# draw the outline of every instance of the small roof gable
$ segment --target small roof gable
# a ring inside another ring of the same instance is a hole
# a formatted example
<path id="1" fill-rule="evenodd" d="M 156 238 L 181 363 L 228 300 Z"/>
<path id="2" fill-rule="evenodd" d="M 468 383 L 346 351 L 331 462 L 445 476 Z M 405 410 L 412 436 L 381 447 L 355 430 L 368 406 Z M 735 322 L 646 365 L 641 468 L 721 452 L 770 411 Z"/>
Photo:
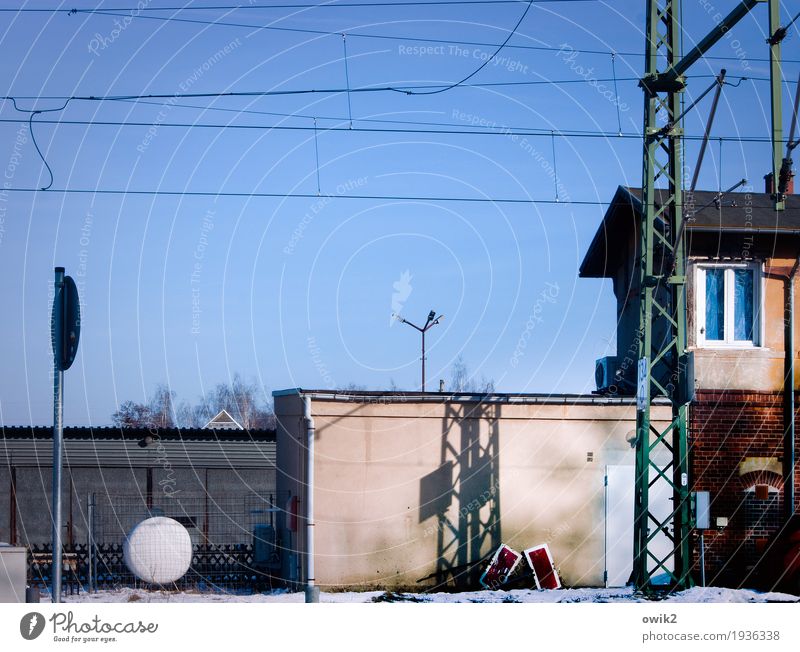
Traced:
<path id="1" fill-rule="evenodd" d="M 216 430 L 219 429 L 226 430 L 226 429 L 245 430 L 224 408 L 204 426 L 204 429 L 212 429 Z"/>
<path id="2" fill-rule="evenodd" d="M 687 190 L 684 194 L 684 208 L 692 199 L 695 207 L 692 215 L 686 226 L 687 232 L 760 234 L 781 235 L 800 235 L 800 195 L 788 195 L 785 202 L 786 208 L 782 211 L 774 211 L 771 195 L 764 193 L 736 192 L 721 195 L 714 191 L 695 191 L 691 198 Z M 642 189 L 619 186 L 589 247 L 579 270 L 580 277 L 597 278 L 609 277 L 618 269 L 621 256 L 625 255 L 625 248 L 620 244 L 626 241 L 632 231 L 637 233 L 642 211 Z M 656 190 L 656 205 L 660 206 L 666 191 Z"/>

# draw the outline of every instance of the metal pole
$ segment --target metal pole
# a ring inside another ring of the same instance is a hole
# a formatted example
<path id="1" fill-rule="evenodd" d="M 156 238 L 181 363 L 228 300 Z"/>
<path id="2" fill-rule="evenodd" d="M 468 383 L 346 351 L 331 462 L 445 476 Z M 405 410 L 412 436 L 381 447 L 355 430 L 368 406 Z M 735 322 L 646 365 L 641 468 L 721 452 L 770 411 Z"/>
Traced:
<path id="1" fill-rule="evenodd" d="M 314 451 L 315 429 L 314 422 L 311 412 L 311 400 L 310 396 L 304 396 L 304 417 L 303 421 L 305 426 L 307 447 L 306 456 L 306 490 L 305 494 L 306 502 L 306 578 L 305 603 L 319 603 L 319 587 L 315 586 L 314 545 Z"/>
<path id="2" fill-rule="evenodd" d="M 52 553 L 51 576 L 51 595 L 53 603 L 61 603 L 62 573 L 62 508 L 61 491 L 62 469 L 63 419 L 63 372 L 59 358 L 54 352 L 54 416 L 53 439 L 52 509 Z M 62 305 L 64 289 L 64 267 L 56 267 L 55 272 L 53 325 L 55 341 L 63 341 L 64 318 Z M 56 351 L 60 350 L 57 346 Z"/>
<path id="3" fill-rule="evenodd" d="M 699 176 L 699 174 L 707 147 L 719 100 L 723 86 L 726 70 L 722 69 L 716 83 L 716 90 L 712 102 L 700 150 L 690 186 L 690 193 L 694 193 Z M 692 197 L 692 204 L 694 203 Z"/>
<path id="4" fill-rule="evenodd" d="M 794 285 L 797 271 L 800 264 L 800 258 L 798 258 L 787 279 L 787 309 L 785 335 L 785 377 L 784 384 L 785 418 L 783 468 L 784 494 L 784 512 L 787 520 L 793 516 L 795 505 L 795 392 L 794 339 L 795 294 Z"/>
<path id="5" fill-rule="evenodd" d="M 426 385 L 425 374 L 425 335 L 427 328 L 421 330 L 422 338 L 422 385 L 421 383 L 422 392 L 425 392 Z"/>
<path id="6" fill-rule="evenodd" d="M 783 157 L 782 104 L 781 41 L 783 37 L 777 38 L 780 28 L 780 0 L 769 0 L 769 9 L 770 77 L 771 99 L 772 141 L 772 165 L 774 208 L 777 212 L 785 209 L 784 197 L 779 193 L 779 180 Z"/>
<path id="7" fill-rule="evenodd" d="M 88 527 L 88 583 L 90 592 L 96 592 L 96 578 L 95 555 L 95 505 L 94 494 L 89 494 L 88 499 L 87 511 Z"/>
<path id="8" fill-rule="evenodd" d="M 701 586 L 706 587 L 706 575 L 705 560 L 704 531 L 700 530 L 700 556 L 701 578 Z"/>

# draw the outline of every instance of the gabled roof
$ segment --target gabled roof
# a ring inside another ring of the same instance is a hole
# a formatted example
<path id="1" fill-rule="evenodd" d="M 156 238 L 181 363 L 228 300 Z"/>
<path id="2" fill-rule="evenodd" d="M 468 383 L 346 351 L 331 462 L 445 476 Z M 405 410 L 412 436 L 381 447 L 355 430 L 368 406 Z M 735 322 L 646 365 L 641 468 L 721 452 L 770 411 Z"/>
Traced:
<path id="1" fill-rule="evenodd" d="M 775 212 L 770 195 L 763 193 L 747 193 L 741 192 L 725 194 L 720 200 L 716 191 L 695 191 L 693 195 L 694 209 L 692 220 L 687 222 L 687 232 L 706 233 L 738 233 L 782 235 L 800 235 L 800 195 L 789 195 L 786 199 L 786 210 Z M 580 277 L 607 277 L 617 269 L 619 256 L 624 254 L 621 244 L 636 230 L 642 214 L 642 189 L 619 186 L 589 247 L 580 268 Z M 656 190 L 656 205 L 660 206 L 665 191 Z M 684 192 L 684 205 L 685 209 L 691 198 Z"/>
<path id="2" fill-rule="evenodd" d="M 204 426 L 205 429 L 224 430 L 244 430 L 243 426 L 236 421 L 224 408 Z"/>

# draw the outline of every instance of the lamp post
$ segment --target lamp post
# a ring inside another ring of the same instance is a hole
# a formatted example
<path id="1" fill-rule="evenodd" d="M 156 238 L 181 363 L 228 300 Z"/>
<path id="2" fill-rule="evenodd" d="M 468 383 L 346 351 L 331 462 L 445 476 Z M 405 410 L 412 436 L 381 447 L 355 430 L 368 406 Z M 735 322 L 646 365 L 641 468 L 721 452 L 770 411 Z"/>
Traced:
<path id="1" fill-rule="evenodd" d="M 428 330 L 435 325 L 439 324 L 444 317 L 443 315 L 436 316 L 435 311 L 431 310 L 423 327 L 421 327 L 407 320 L 397 313 L 393 314 L 394 318 L 400 322 L 409 325 L 421 333 L 422 341 L 422 374 L 421 391 L 425 392 L 425 335 Z"/>

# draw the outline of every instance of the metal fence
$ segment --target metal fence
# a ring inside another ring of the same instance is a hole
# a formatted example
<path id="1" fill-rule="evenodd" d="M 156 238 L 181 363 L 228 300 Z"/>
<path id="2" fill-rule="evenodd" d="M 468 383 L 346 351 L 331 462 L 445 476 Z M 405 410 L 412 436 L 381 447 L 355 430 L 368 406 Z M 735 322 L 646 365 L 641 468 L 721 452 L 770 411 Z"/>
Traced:
<path id="1" fill-rule="evenodd" d="M 126 587 L 152 586 L 138 579 L 128 568 L 124 560 L 123 547 L 127 536 L 136 525 L 151 517 L 162 516 L 173 519 L 185 527 L 191 539 L 192 557 L 189 570 L 181 579 L 160 588 L 211 590 L 257 591 L 275 587 L 281 562 L 279 537 L 286 500 L 280 500 L 277 493 L 213 496 L 205 494 L 187 495 L 181 494 L 141 495 L 90 495 L 87 500 L 88 542 L 64 549 L 63 589 L 68 592 Z M 29 561 L 29 578 L 32 585 L 49 587 L 52 562 L 52 549 L 49 545 L 32 546 Z"/>

